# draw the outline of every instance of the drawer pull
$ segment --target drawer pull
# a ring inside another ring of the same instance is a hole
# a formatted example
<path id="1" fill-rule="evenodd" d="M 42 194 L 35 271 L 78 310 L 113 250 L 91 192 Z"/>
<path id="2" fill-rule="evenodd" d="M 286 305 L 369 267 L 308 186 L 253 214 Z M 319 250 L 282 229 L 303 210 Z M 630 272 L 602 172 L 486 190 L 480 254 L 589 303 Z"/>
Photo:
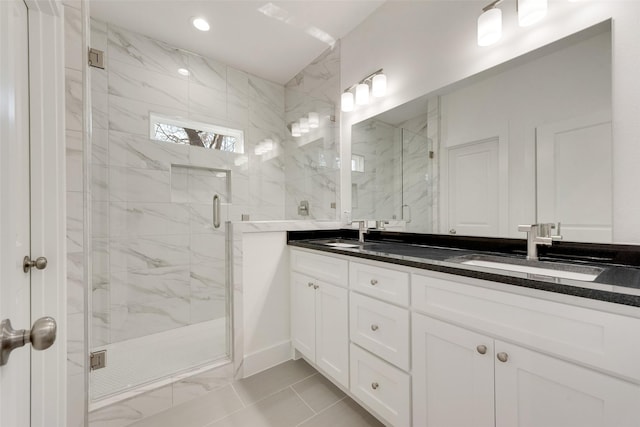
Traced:
<path id="1" fill-rule="evenodd" d="M 374 389 L 375 390 L 379 388 L 379 384 L 377 382 L 373 382 L 371 385 L 372 389 Z"/>
<path id="2" fill-rule="evenodd" d="M 486 354 L 487 350 L 487 347 L 484 345 L 480 345 L 476 347 L 478 348 L 477 349 L 478 353 L 483 355 Z"/>
<path id="3" fill-rule="evenodd" d="M 314 285 L 313 287 L 314 289 L 318 289 L 319 287 L 319 285 Z"/>
<path id="4" fill-rule="evenodd" d="M 378 280 L 376 279 L 371 279 L 370 282 L 371 285 L 374 286 L 378 284 Z"/>
<path id="5" fill-rule="evenodd" d="M 507 362 L 508 358 L 508 354 L 504 352 L 501 352 L 497 354 L 497 357 L 500 362 Z"/>
<path id="6" fill-rule="evenodd" d="M 312 287 L 315 285 L 311 282 L 308 282 L 308 287 Z"/>
<path id="7" fill-rule="evenodd" d="M 374 324 L 371 325 L 371 330 L 373 331 L 377 331 L 379 328 L 379 326 Z"/>

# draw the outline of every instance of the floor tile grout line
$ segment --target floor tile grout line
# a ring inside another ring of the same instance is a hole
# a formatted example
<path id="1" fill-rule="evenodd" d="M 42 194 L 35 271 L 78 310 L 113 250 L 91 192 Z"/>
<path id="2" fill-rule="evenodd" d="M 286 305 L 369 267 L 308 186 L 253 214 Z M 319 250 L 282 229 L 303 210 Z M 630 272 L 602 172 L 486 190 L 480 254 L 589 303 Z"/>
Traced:
<path id="1" fill-rule="evenodd" d="M 270 393 L 266 395 L 261 397 L 257 400 L 253 402 L 249 403 L 245 403 L 241 396 L 239 396 L 242 403 L 246 406 L 251 406 L 265 399 L 285 390 L 290 387 L 308 379 L 314 376 L 315 375 L 320 374 L 317 372 L 313 374 L 303 378 L 295 382 L 285 386 Z M 234 391 L 238 392 L 236 391 L 234 387 Z M 233 382 L 232 385 L 233 387 Z"/>
<path id="2" fill-rule="evenodd" d="M 249 405 L 246 404 L 234 386 L 233 381 L 230 385 L 235 395 L 239 400 L 243 407 L 244 408 L 248 407 Z"/>
<path id="3" fill-rule="evenodd" d="M 298 427 L 302 425 L 308 421 L 320 415 L 324 412 L 338 404 L 340 402 L 346 399 L 348 396 L 345 395 L 337 401 L 318 412 L 316 413 L 312 416 L 304 420 L 295 426 Z"/>
<path id="4" fill-rule="evenodd" d="M 317 413 L 306 401 L 293 387 L 294 386 L 289 386 L 295 395 L 299 397 L 302 402 L 311 410 L 314 415 L 318 414 Z"/>

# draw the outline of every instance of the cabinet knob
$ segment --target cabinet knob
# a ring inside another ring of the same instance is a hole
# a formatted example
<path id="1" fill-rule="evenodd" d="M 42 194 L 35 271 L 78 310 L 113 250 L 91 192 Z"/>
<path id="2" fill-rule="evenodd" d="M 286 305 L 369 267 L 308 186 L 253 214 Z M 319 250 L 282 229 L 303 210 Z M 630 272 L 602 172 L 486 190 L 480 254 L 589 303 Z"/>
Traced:
<path id="1" fill-rule="evenodd" d="M 308 287 L 312 287 L 315 285 L 311 282 L 308 282 Z"/>
<path id="2" fill-rule="evenodd" d="M 375 390 L 379 388 L 379 384 L 377 382 L 373 382 L 371 385 L 372 389 L 374 389 Z"/>
<path id="3" fill-rule="evenodd" d="M 374 324 L 371 325 L 371 330 L 373 331 L 377 331 L 379 328 L 379 326 Z"/>
<path id="4" fill-rule="evenodd" d="M 483 355 L 486 354 L 487 350 L 487 347 L 484 345 L 478 345 L 476 349 L 477 349 L 478 353 Z"/>
<path id="5" fill-rule="evenodd" d="M 374 286 L 378 284 L 378 280 L 376 279 L 371 279 L 370 282 L 371 285 Z"/>
<path id="6" fill-rule="evenodd" d="M 497 359 L 501 362 L 507 362 L 508 358 L 508 354 L 505 352 L 499 352 L 497 355 Z"/>
<path id="7" fill-rule="evenodd" d="M 313 285 L 314 289 L 318 289 L 319 287 L 319 285 L 314 285 L 314 287 Z"/>

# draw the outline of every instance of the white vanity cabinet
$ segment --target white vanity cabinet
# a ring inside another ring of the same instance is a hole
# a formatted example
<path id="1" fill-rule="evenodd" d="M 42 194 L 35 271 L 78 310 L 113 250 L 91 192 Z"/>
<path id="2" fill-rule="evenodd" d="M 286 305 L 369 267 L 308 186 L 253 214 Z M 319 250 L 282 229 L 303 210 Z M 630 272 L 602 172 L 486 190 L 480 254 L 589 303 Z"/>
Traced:
<path id="1" fill-rule="evenodd" d="M 291 296 L 291 322 L 293 347 L 337 382 L 347 388 L 349 384 L 348 290 L 346 289 L 348 265 L 346 260 L 300 251 L 292 250 Z"/>
<path id="2" fill-rule="evenodd" d="M 294 346 L 325 373 L 341 384 L 370 411 L 392 426 L 439 427 L 640 427 L 640 315 L 596 300 L 587 300 L 493 282 L 346 256 L 331 256 L 292 248 L 292 337 Z"/>
<path id="3" fill-rule="evenodd" d="M 413 418 L 414 426 L 453 426 L 496 427 L 533 426 L 548 427 L 582 427 L 637 426 L 640 421 L 640 387 L 629 382 L 512 344 L 422 315 L 413 313 Z"/>
<path id="4" fill-rule="evenodd" d="M 442 321 L 416 312 L 412 314 L 413 412 L 414 426 L 499 426 L 583 427 L 640 426 L 640 391 L 638 369 L 630 365 L 631 359 L 638 356 L 638 334 L 632 328 L 640 326 L 637 319 L 468 285 L 447 280 L 447 276 L 436 274 L 432 277 L 417 275 L 412 276 L 413 307 L 447 321 Z M 627 380 L 608 374 L 607 370 L 615 370 L 626 376 Z M 616 359 L 615 366 L 608 362 Z"/>
<path id="5" fill-rule="evenodd" d="M 388 268 L 384 263 L 349 261 L 350 311 L 350 335 L 352 343 L 350 355 L 351 381 L 350 391 L 360 400 L 394 426 L 407 426 L 411 425 L 410 356 L 409 272 Z"/>

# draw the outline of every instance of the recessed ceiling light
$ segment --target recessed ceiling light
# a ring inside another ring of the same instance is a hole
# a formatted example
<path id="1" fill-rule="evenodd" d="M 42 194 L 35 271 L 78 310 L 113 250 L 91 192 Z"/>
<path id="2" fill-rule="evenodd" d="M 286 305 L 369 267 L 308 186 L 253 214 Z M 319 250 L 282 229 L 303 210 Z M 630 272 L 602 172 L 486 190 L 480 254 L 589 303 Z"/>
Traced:
<path id="1" fill-rule="evenodd" d="M 185 76 L 189 76 L 190 74 L 189 70 L 184 68 L 179 68 L 177 71 L 180 75 Z"/>
<path id="2" fill-rule="evenodd" d="M 210 27 L 209 23 L 203 18 L 193 18 L 192 21 L 193 26 L 197 29 L 201 31 L 209 31 Z"/>

